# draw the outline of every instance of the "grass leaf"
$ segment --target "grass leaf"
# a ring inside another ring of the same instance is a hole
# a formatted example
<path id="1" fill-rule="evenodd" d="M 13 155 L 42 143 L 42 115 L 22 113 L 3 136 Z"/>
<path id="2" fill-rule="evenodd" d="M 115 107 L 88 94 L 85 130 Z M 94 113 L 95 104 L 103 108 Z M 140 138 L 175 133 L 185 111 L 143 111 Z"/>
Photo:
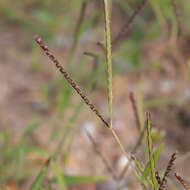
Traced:
<path id="1" fill-rule="evenodd" d="M 140 179 L 140 183 L 142 183 L 148 176 L 150 172 L 151 166 L 151 165 L 150 161 L 149 161 L 146 166 L 143 172 L 142 171 L 142 175 Z M 155 164 L 159 156 L 161 151 L 162 151 L 164 144 L 161 144 L 156 151 L 154 155 L 154 158 Z"/>
<path id="2" fill-rule="evenodd" d="M 38 190 L 40 187 L 41 182 L 43 179 L 46 173 L 47 169 L 49 165 L 50 159 L 48 159 L 37 176 L 32 184 L 29 189 L 32 190 Z"/>
<path id="3" fill-rule="evenodd" d="M 51 166 L 53 169 L 56 175 L 57 182 L 59 183 L 62 189 L 63 190 L 67 190 L 67 185 L 64 178 L 61 173 L 59 169 L 53 160 L 52 162 L 51 160 Z"/>
<path id="4" fill-rule="evenodd" d="M 107 176 L 72 176 L 67 175 L 63 176 L 63 177 L 67 185 L 72 184 L 79 184 L 91 182 L 95 182 L 102 181 L 107 179 Z M 56 182 L 57 180 L 58 179 L 53 179 L 53 182 Z"/>
<path id="5" fill-rule="evenodd" d="M 148 141 L 149 157 L 150 161 L 151 173 L 153 186 L 154 190 L 157 190 L 158 186 L 156 177 L 155 164 L 154 156 L 153 147 L 151 133 L 151 124 L 150 113 L 147 113 L 147 131 Z"/>

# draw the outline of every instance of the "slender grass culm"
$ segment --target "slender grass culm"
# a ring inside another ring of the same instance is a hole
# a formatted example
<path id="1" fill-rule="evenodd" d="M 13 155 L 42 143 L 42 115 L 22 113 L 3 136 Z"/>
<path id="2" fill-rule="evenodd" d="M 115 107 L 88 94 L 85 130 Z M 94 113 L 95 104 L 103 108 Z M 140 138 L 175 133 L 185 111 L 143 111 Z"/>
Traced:
<path id="1" fill-rule="evenodd" d="M 91 102 L 88 98 L 82 91 L 80 88 L 73 80 L 65 70 L 63 67 L 55 57 L 50 51 L 49 49 L 44 43 L 38 36 L 35 36 L 35 40 L 40 46 L 44 51 L 45 53 L 55 65 L 58 69 L 63 75 L 68 82 L 73 88 L 80 96 L 86 104 L 98 117 L 104 124 L 107 128 L 109 128 L 114 138 L 119 145 L 119 146 L 123 153 L 127 158 L 129 161 L 130 159 L 130 158 L 126 152 L 125 149 L 121 143 L 117 135 L 113 129 L 114 128 L 111 128 L 109 123 L 105 120 L 101 113 L 96 109 L 95 105 L 91 103 Z"/>
<path id="2" fill-rule="evenodd" d="M 137 129 L 140 130 L 141 130 L 141 126 L 138 112 L 137 104 L 135 99 L 134 94 L 133 92 L 130 92 L 130 99 L 132 106 L 135 118 L 136 122 Z"/>
<path id="3" fill-rule="evenodd" d="M 145 114 L 147 115 L 147 138 L 148 142 L 149 156 L 150 163 L 151 169 L 151 174 L 153 186 L 154 190 L 157 190 L 158 186 L 157 180 L 156 178 L 155 163 L 153 148 L 153 146 L 151 134 L 151 117 L 150 113 Z"/>
<path id="4" fill-rule="evenodd" d="M 109 108 L 110 124 L 109 129 L 110 129 L 112 134 L 114 138 L 118 144 L 121 150 L 126 157 L 129 162 L 131 163 L 131 161 L 130 157 L 125 150 L 125 149 L 121 143 L 120 140 L 114 130 L 112 126 L 112 98 L 113 100 L 112 93 L 112 59 L 111 40 L 110 23 L 109 2 L 108 4 L 109 0 L 104 0 L 104 5 L 105 23 L 105 29 L 106 47 L 106 59 L 108 78 L 107 76 L 108 86 L 108 100 Z"/>
<path id="5" fill-rule="evenodd" d="M 108 123 L 104 118 L 101 113 L 97 110 L 95 106 L 89 99 L 82 91 L 80 87 L 74 81 L 65 70 L 64 68 L 55 57 L 53 54 L 40 38 L 41 37 L 35 36 L 34 38 L 35 40 L 40 46 L 45 53 L 63 75 L 66 80 L 79 95 L 86 104 L 97 116 L 111 132 L 115 140 L 118 144 L 121 150 L 126 157 L 129 161 L 131 164 L 131 160 L 125 149 L 121 143 L 119 138 L 114 130 L 112 126 L 112 67 L 111 48 L 111 41 L 110 26 L 109 9 L 109 5 L 107 0 L 104 1 L 105 21 L 105 28 L 106 48 L 106 55 L 107 71 L 108 75 L 107 79 L 108 83 L 108 98 L 109 110 L 110 122 Z M 135 171 L 134 167 L 133 165 L 134 173 Z"/>
<path id="6" fill-rule="evenodd" d="M 39 173 L 34 180 L 34 181 L 30 187 L 30 190 L 38 190 L 40 186 L 40 184 L 46 174 L 48 168 L 51 161 L 51 158 L 49 158 L 44 164 L 42 167 L 42 168 Z"/>
<path id="7" fill-rule="evenodd" d="M 128 34 L 131 26 L 135 19 L 145 6 L 148 0 L 143 0 L 142 3 L 134 13 L 126 26 L 123 31 L 121 31 L 116 39 L 112 41 L 111 38 L 110 20 L 111 10 L 111 5 L 112 1 L 108 0 L 102 0 L 104 8 L 104 16 L 105 28 L 104 32 L 105 40 L 105 45 L 101 43 L 101 46 L 104 51 L 104 55 L 106 59 L 107 75 L 107 90 L 108 98 L 109 118 L 108 122 L 96 107 L 85 94 L 81 89 L 77 83 L 73 80 L 69 74 L 56 58 L 54 55 L 45 44 L 40 37 L 36 36 L 34 38 L 39 45 L 51 61 L 56 67 L 64 77 L 70 85 L 82 99 L 86 105 L 90 108 L 106 127 L 111 133 L 114 139 L 119 146 L 123 155 L 125 156 L 128 162 L 119 175 L 115 172 L 114 168 L 107 160 L 98 148 L 95 141 L 89 133 L 88 136 L 91 141 L 93 146 L 96 153 L 102 160 L 108 172 L 112 175 L 113 179 L 117 182 L 117 190 L 121 190 L 126 184 L 119 183 L 125 181 L 125 175 L 129 167 L 130 166 L 138 181 L 142 188 L 146 190 L 148 187 L 154 190 L 165 190 L 166 180 L 176 158 L 176 153 L 173 154 L 167 167 L 164 174 L 164 177 L 161 179 L 155 167 L 158 158 L 163 147 L 162 143 L 155 151 L 153 148 L 153 143 L 151 123 L 151 117 L 150 113 L 146 113 L 146 124 L 144 124 L 144 114 L 143 110 L 144 109 L 139 109 L 140 105 L 143 108 L 143 101 L 138 104 L 135 99 L 133 93 L 130 94 L 130 98 L 136 122 L 137 129 L 141 132 L 137 143 L 132 152 L 134 154 L 139 146 L 143 143 L 143 138 L 146 134 L 148 153 L 149 159 L 145 166 L 140 159 L 140 162 L 135 155 L 130 156 L 122 144 L 113 126 L 113 112 L 112 75 L 112 46 L 120 40 L 124 35 Z M 52 157 L 52 161 L 50 164 L 54 170 L 58 181 L 61 186 L 63 190 L 67 189 L 67 183 L 66 185 L 63 178 L 62 180 L 61 173 L 55 163 L 54 157 Z M 43 169 L 37 178 L 38 186 L 44 175 L 46 170 Z M 162 23 L 162 16 L 157 8 L 157 4 L 153 3 L 153 8 L 155 5 L 155 11 L 160 19 L 160 23 Z M 85 54 L 94 58 L 96 63 L 99 57 L 93 53 L 85 52 Z M 54 156 L 57 157 L 60 149 L 58 145 L 58 148 Z M 82 9 L 85 10 L 87 5 L 88 4 L 84 3 Z M 84 21 L 84 15 L 82 14 L 80 19 Z M 76 36 L 80 35 L 78 30 L 77 34 Z M 79 24 L 79 29 L 82 21 Z M 178 181 L 181 178 L 177 177 Z M 75 41 L 78 41 L 77 37 Z"/>
<path id="8" fill-rule="evenodd" d="M 11 0 L 0 1 L 1 28 L 0 32 L 1 50 L 0 54 L 2 62 L 1 66 L 4 71 L 0 76 L 1 88 L 0 105 L 0 190 L 16 190 L 20 189 L 33 190 L 106 190 L 190 190 L 189 141 L 189 100 L 188 91 L 190 76 L 190 58 L 189 54 L 190 34 L 188 24 L 190 1 L 168 0 L 72 0 L 53 1 L 47 0 L 16 1 L 16 7 Z M 41 67 L 41 64 L 51 64 L 56 73 L 49 72 Z M 46 42 L 53 42 L 58 52 L 53 52 Z M 37 32 L 42 36 L 34 36 L 35 44 L 31 43 L 31 35 Z M 88 111 L 92 112 L 93 122 L 89 121 L 90 118 L 85 117 Z M 57 54 L 63 57 L 63 63 L 57 59 Z M 91 101 L 91 94 L 98 103 Z M 45 57 L 41 63 L 40 55 Z M 180 162 L 175 162 L 178 156 Z M 156 119 L 152 121 L 151 115 Z"/>
<path id="9" fill-rule="evenodd" d="M 110 123 L 110 127 L 112 130 L 112 98 L 113 100 L 112 93 L 112 60 L 111 43 L 111 37 L 110 26 L 109 9 L 108 0 L 104 0 L 104 4 L 105 18 L 105 30 L 106 46 L 106 55 L 107 69 L 108 75 L 107 79 L 108 83 L 108 97 L 109 109 Z"/>
<path id="10" fill-rule="evenodd" d="M 106 57 L 108 72 L 108 97 L 109 107 L 110 123 L 107 122 L 102 115 L 96 108 L 95 106 L 89 99 L 82 91 L 81 89 L 65 70 L 64 68 L 49 49 L 44 43 L 40 37 L 36 35 L 34 39 L 40 46 L 45 53 L 63 75 L 64 77 L 67 81 L 80 96 L 86 104 L 98 117 L 104 124 L 107 128 L 109 128 L 115 140 L 118 144 L 121 150 L 126 157 L 129 161 L 131 160 L 125 149 L 121 143 L 116 133 L 112 127 L 112 71 L 111 48 L 111 44 L 110 23 L 108 6 L 108 2 L 105 0 L 104 2 L 105 18 L 105 22 L 106 50 Z"/>

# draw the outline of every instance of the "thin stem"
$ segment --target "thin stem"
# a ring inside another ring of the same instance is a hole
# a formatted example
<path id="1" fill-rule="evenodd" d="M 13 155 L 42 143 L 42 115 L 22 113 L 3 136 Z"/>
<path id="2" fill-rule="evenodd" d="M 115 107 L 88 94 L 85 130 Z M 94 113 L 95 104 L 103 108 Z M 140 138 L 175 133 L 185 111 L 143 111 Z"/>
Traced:
<path id="1" fill-rule="evenodd" d="M 156 178 L 155 165 L 155 161 L 153 155 L 153 147 L 151 133 L 151 118 L 150 113 L 147 112 L 147 136 L 148 142 L 149 158 L 151 167 L 151 171 L 153 186 L 154 190 L 157 190 L 158 186 L 157 180 Z"/>
<path id="2" fill-rule="evenodd" d="M 155 13 L 155 15 L 157 19 L 161 29 L 164 29 L 165 27 L 167 22 L 166 21 L 161 10 L 159 3 L 159 1 L 151 0 L 149 0 L 150 4 L 151 4 L 153 9 Z"/>
<path id="3" fill-rule="evenodd" d="M 106 45 L 106 58 L 108 74 L 108 97 L 109 109 L 110 123 L 110 127 L 112 130 L 112 98 L 113 100 L 112 93 L 112 61 L 111 44 L 111 39 L 110 24 L 109 11 L 108 0 L 104 0 L 105 19 L 105 29 Z"/>
<path id="4" fill-rule="evenodd" d="M 129 156 L 125 150 L 124 146 L 121 144 L 123 143 L 121 143 L 119 138 L 114 130 L 110 128 L 111 132 L 113 136 L 120 148 L 122 152 L 131 164 L 131 160 Z"/>
<path id="5" fill-rule="evenodd" d="M 79 18 L 77 22 L 76 27 L 73 35 L 73 39 L 74 37 L 71 49 L 71 52 L 68 59 L 68 63 L 70 66 L 70 62 L 71 63 L 77 48 L 78 43 L 80 35 L 81 35 L 81 28 L 83 24 L 85 17 L 87 7 L 88 3 L 88 1 L 84 1 L 82 4 L 80 12 Z"/>
<path id="6" fill-rule="evenodd" d="M 137 125 L 138 130 L 141 130 L 141 126 L 140 122 L 139 115 L 137 107 L 137 104 L 135 99 L 134 94 L 133 92 L 130 92 L 130 99 L 132 106 L 135 118 L 136 122 L 136 127 Z"/>
<path id="7" fill-rule="evenodd" d="M 115 140 L 119 146 L 121 151 L 122 151 L 123 155 L 125 156 L 128 161 L 128 165 L 132 167 L 133 168 L 133 172 L 137 177 L 137 172 L 135 167 L 132 163 L 133 160 L 131 159 L 130 158 L 129 154 L 127 153 L 119 138 L 116 133 L 112 128 L 108 128 L 110 129 L 113 136 Z"/>
<path id="8" fill-rule="evenodd" d="M 51 161 L 51 158 L 49 158 L 44 164 L 42 167 L 42 168 L 34 180 L 29 189 L 31 190 L 35 190 L 39 189 L 40 185 L 46 174 L 48 168 Z"/>
<path id="9" fill-rule="evenodd" d="M 40 46 L 45 53 L 49 58 L 55 65 L 59 71 L 63 74 L 64 77 L 67 81 L 72 87 L 80 96 L 82 99 L 86 104 L 98 117 L 104 124 L 108 129 L 110 129 L 113 136 L 120 148 L 123 153 L 129 161 L 131 164 L 131 160 L 130 160 L 128 155 L 120 141 L 117 135 L 113 129 L 110 125 L 104 118 L 102 115 L 90 101 L 86 95 L 82 92 L 80 88 L 73 80 L 65 70 L 63 66 L 60 63 L 50 51 L 48 48 L 41 39 L 37 36 L 35 36 L 35 40 Z M 134 171 L 135 173 L 135 169 L 134 167 Z"/>
<path id="10" fill-rule="evenodd" d="M 134 148 L 131 153 L 131 154 L 135 154 L 139 146 L 140 146 L 143 139 L 143 138 L 146 128 L 141 132 L 141 133 L 137 142 Z M 123 178 L 127 172 L 129 168 L 130 164 L 129 161 L 123 169 L 119 177 L 119 179 L 123 179 Z M 132 156 L 130 159 L 132 160 Z"/>

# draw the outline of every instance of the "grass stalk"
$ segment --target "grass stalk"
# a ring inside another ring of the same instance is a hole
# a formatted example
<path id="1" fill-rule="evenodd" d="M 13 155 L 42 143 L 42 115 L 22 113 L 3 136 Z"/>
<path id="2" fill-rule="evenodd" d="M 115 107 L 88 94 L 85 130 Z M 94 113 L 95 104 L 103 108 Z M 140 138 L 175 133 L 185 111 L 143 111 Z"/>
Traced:
<path id="1" fill-rule="evenodd" d="M 159 2 L 160 1 L 150 0 L 149 1 L 152 7 L 154 12 L 159 24 L 161 29 L 163 30 L 167 24 L 167 21 L 165 19 L 160 7 Z"/>
<path id="2" fill-rule="evenodd" d="M 56 178 L 58 182 L 61 187 L 62 190 L 67 190 L 67 185 L 65 181 L 61 171 L 59 169 L 55 162 L 52 160 L 51 161 L 51 166 L 55 173 L 56 177 Z"/>
<path id="3" fill-rule="evenodd" d="M 135 154 L 137 150 L 140 146 L 141 145 L 145 132 L 145 128 L 141 133 L 138 139 L 136 144 L 131 153 L 134 154 Z M 128 162 L 121 172 L 119 176 L 119 179 L 123 179 L 129 168 L 130 164 L 130 162 Z M 133 159 L 133 155 L 132 157 L 129 159 Z"/>
<path id="4" fill-rule="evenodd" d="M 35 179 L 34 180 L 32 184 L 29 189 L 30 190 L 38 190 L 40 187 L 41 182 L 43 179 L 49 166 L 51 159 L 49 158 L 45 163 Z"/>
<path id="5" fill-rule="evenodd" d="M 134 162 L 136 165 L 140 173 L 143 174 L 144 170 L 144 169 L 140 161 L 138 161 L 136 157 L 133 155 L 132 158 L 134 161 Z M 153 184 L 149 176 L 146 176 L 146 180 L 148 184 L 152 187 L 153 187 Z M 140 184 L 143 184 L 145 182 L 140 182 Z"/>
<path id="6" fill-rule="evenodd" d="M 111 43 L 111 36 L 110 25 L 109 6 L 108 0 L 104 0 L 104 4 L 105 18 L 105 30 L 106 46 L 106 59 L 107 65 L 108 79 L 107 77 L 108 85 L 108 99 L 109 109 L 110 123 L 110 127 L 112 130 L 112 99 L 113 101 L 112 92 L 112 60 Z"/>
<path id="7" fill-rule="evenodd" d="M 144 106 L 142 91 L 142 82 L 140 78 L 138 81 L 137 97 L 137 110 L 138 114 L 137 112 L 139 119 L 140 125 L 140 129 L 141 133 L 143 131 L 145 127 L 144 126 L 144 108 L 143 110 Z"/>
<path id="8" fill-rule="evenodd" d="M 130 99 L 132 106 L 135 118 L 136 122 L 136 127 L 137 125 L 138 130 L 141 130 L 141 126 L 140 122 L 139 115 L 137 107 L 137 103 L 135 99 L 134 94 L 133 92 L 130 92 Z"/>
<path id="9" fill-rule="evenodd" d="M 110 128 L 112 134 L 115 140 L 119 146 L 122 152 L 128 160 L 129 164 L 129 165 L 133 166 L 131 165 L 131 161 L 130 157 L 126 151 L 119 138 L 114 130 Z"/>
<path id="10" fill-rule="evenodd" d="M 59 71 L 63 74 L 64 77 L 67 81 L 72 87 L 80 96 L 82 99 L 86 104 L 96 115 L 104 124 L 111 132 L 115 140 L 119 146 L 122 152 L 126 157 L 129 161 L 130 163 L 131 161 L 131 160 L 124 147 L 120 141 L 119 138 L 113 129 L 110 125 L 104 118 L 100 112 L 96 109 L 95 105 L 91 103 L 87 96 L 83 93 L 81 89 L 69 75 L 65 70 L 63 66 L 60 63 L 50 51 L 48 48 L 41 39 L 37 36 L 35 36 L 35 40 L 40 46 L 45 53 L 49 58 L 55 65 Z M 112 100 L 112 96 L 113 95 L 109 96 Z M 112 107 L 112 101 L 111 103 L 111 109 Z M 112 108 L 110 112 L 111 114 L 112 112 Z M 135 168 L 131 165 L 134 169 L 135 171 Z M 112 88 L 113 87 L 109 88 L 112 89 Z"/>
<path id="11" fill-rule="evenodd" d="M 74 40 L 73 38 L 72 48 L 71 46 L 71 52 L 68 59 L 68 64 L 70 65 L 72 61 L 78 45 L 79 39 L 81 34 L 81 30 L 85 17 L 87 7 L 88 3 L 86 0 L 84 0 L 84 2 L 82 4 L 80 12 L 78 21 L 77 22 L 73 36 Z"/>
<path id="12" fill-rule="evenodd" d="M 151 133 L 151 120 L 150 113 L 147 113 L 147 129 L 148 143 L 149 155 L 151 170 L 152 181 L 153 185 L 153 189 L 156 190 L 158 189 L 158 185 L 156 177 L 155 164 L 154 156 L 153 147 Z"/>

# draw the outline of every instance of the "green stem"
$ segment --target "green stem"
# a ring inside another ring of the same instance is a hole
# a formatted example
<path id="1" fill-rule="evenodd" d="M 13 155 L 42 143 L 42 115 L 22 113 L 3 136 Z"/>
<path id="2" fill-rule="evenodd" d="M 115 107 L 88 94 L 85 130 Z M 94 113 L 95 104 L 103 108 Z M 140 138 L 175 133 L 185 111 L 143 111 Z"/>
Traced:
<path id="1" fill-rule="evenodd" d="M 108 74 L 108 99 L 109 107 L 110 123 L 110 127 L 112 130 L 112 98 L 113 100 L 112 95 L 112 61 L 111 44 L 111 37 L 110 26 L 109 11 L 108 0 L 104 0 L 105 17 L 105 30 L 106 46 L 106 58 Z"/>
<path id="2" fill-rule="evenodd" d="M 155 13 L 155 15 L 162 30 L 163 29 L 164 29 L 166 25 L 166 21 L 163 15 L 160 7 L 158 2 L 154 0 L 149 0 L 150 3 Z"/>
<path id="3" fill-rule="evenodd" d="M 122 152 L 128 160 L 131 164 L 131 160 L 124 147 L 120 141 L 119 138 L 113 129 L 110 129 L 113 136 L 115 140 L 119 146 Z"/>
<path id="4" fill-rule="evenodd" d="M 156 177 L 155 166 L 155 162 L 153 154 L 154 154 L 153 151 L 153 147 L 151 133 L 151 126 L 150 113 L 147 113 L 147 133 L 148 143 L 149 151 L 149 155 L 151 170 L 152 177 L 153 189 L 156 190 L 158 189 L 158 185 Z"/>

